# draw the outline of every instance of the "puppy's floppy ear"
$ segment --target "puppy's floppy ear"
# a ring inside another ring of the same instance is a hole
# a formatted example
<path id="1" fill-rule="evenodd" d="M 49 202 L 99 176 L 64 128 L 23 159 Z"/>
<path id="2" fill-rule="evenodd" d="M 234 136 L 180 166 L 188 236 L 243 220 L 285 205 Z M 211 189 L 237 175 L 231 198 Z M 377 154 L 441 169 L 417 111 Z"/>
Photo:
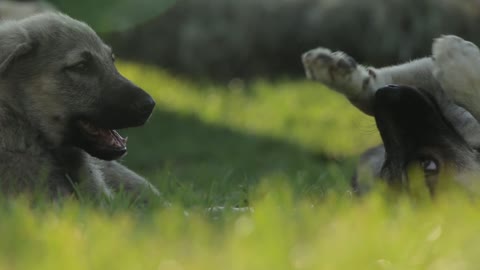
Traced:
<path id="1" fill-rule="evenodd" d="M 3 28 L 0 28 L 0 76 L 4 76 L 9 68 L 16 60 L 30 52 L 36 47 L 36 43 L 32 41 L 25 30 L 19 27 L 7 27 Z"/>

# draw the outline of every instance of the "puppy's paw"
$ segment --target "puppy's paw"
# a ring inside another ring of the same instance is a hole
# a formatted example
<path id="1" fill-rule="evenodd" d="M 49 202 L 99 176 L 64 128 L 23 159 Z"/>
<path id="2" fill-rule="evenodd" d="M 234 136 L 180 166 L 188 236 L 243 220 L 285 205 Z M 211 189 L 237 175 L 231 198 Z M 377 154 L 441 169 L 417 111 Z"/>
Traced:
<path id="1" fill-rule="evenodd" d="M 478 47 L 472 43 L 464 40 L 456 36 L 449 35 L 440 37 L 434 41 L 432 49 L 433 59 L 435 64 L 433 72 L 435 77 L 440 83 L 445 91 L 452 97 L 454 101 L 468 110 L 479 120 L 480 112 L 480 51 Z"/>
<path id="2" fill-rule="evenodd" d="M 335 90 L 342 93 L 351 98 L 359 97 L 368 85 L 370 78 L 376 76 L 373 70 L 368 70 L 364 67 L 360 65 L 350 56 L 342 52 L 333 52 L 325 48 L 318 48 L 308 51 L 302 55 L 302 60 L 306 73 L 307 78 L 318 81 L 331 87 Z"/>
<path id="3" fill-rule="evenodd" d="M 329 81 L 335 82 L 336 79 L 347 76 L 354 71 L 357 65 L 356 61 L 351 57 L 342 52 L 332 52 L 328 49 L 324 48 L 318 48 L 307 52 L 303 54 L 302 59 L 308 78 L 315 80 L 330 82 Z"/>

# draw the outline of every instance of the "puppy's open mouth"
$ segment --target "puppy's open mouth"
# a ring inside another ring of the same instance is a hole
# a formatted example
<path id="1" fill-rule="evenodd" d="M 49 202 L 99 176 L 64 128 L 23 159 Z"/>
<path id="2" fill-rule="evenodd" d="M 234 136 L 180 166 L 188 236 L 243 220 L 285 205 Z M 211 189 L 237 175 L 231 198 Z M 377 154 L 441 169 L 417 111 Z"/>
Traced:
<path id="1" fill-rule="evenodd" d="M 76 124 L 78 131 L 77 135 L 79 146 L 91 155 L 104 160 L 114 160 L 119 158 L 127 152 L 127 148 L 126 146 L 128 138 L 123 138 L 116 130 L 112 129 L 101 128 L 86 120 L 78 120 Z"/>
<path id="2" fill-rule="evenodd" d="M 89 136 L 92 141 L 94 141 L 100 145 L 117 150 L 126 149 L 127 138 L 123 138 L 116 130 L 110 129 L 105 129 L 97 127 L 90 123 L 85 121 L 79 121 L 78 125 L 81 128 L 85 135 Z"/>

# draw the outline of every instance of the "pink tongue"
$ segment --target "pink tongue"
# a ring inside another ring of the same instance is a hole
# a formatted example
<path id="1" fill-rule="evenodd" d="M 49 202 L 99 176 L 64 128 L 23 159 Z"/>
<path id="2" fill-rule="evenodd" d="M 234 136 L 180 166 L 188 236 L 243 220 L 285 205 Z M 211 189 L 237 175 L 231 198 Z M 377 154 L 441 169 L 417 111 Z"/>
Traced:
<path id="1" fill-rule="evenodd" d="M 122 148 L 126 147 L 125 143 L 126 143 L 127 140 L 120 136 L 115 130 L 99 129 L 99 137 L 106 143 L 111 146 Z"/>
<path id="2" fill-rule="evenodd" d="M 111 130 L 98 128 L 89 123 L 85 122 L 82 121 L 81 124 L 84 129 L 90 134 L 94 136 L 99 137 L 97 138 L 110 146 L 120 148 L 124 148 L 126 147 L 126 143 L 128 138 L 124 138 L 118 134 L 115 130 Z"/>

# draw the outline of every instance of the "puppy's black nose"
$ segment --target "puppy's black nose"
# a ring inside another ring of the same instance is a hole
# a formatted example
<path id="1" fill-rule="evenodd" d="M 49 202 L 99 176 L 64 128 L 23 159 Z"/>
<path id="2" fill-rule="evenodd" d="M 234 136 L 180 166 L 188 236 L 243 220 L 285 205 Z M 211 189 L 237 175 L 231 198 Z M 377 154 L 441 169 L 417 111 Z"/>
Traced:
<path id="1" fill-rule="evenodd" d="M 391 84 L 386 86 L 379 89 L 375 92 L 374 105 L 377 111 L 381 109 L 383 114 L 387 112 L 391 113 L 397 111 L 402 112 L 407 111 L 415 104 L 427 104 L 429 99 L 418 89 L 414 87 L 405 85 L 395 85 Z"/>
<path id="2" fill-rule="evenodd" d="M 390 106 L 395 103 L 399 102 L 404 99 L 410 90 L 410 88 L 408 87 L 392 84 L 390 84 L 385 86 L 378 89 L 375 94 L 375 101 L 380 102 L 384 105 Z"/>
<path id="3" fill-rule="evenodd" d="M 148 96 L 149 97 L 144 98 L 141 100 L 134 103 L 134 110 L 140 114 L 141 115 L 147 117 L 151 114 L 156 104 L 152 97 Z"/>

